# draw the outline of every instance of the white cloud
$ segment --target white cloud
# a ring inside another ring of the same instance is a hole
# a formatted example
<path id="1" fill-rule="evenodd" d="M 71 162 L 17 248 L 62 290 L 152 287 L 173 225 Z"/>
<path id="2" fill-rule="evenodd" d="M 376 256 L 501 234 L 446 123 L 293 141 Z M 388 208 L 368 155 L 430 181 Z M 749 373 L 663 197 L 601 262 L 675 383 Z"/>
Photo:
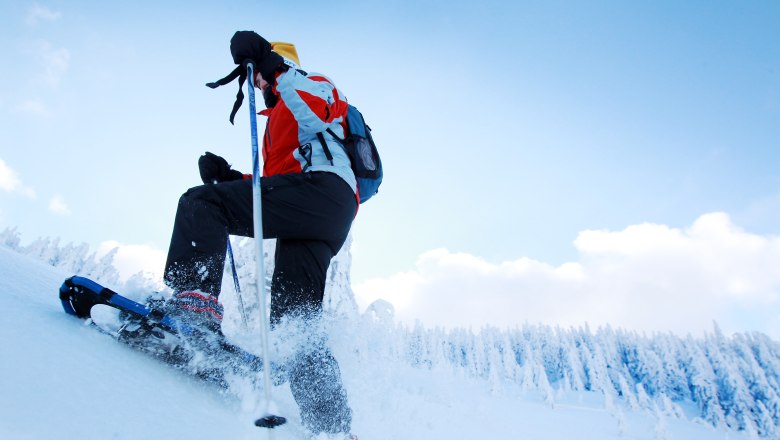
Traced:
<path id="1" fill-rule="evenodd" d="M 1 158 L 0 160 L 0 188 L 8 192 L 12 192 L 21 186 L 21 182 L 18 177 L 15 171 L 8 166 Z"/>
<path id="2" fill-rule="evenodd" d="M 59 84 L 62 77 L 69 68 L 70 56 L 70 52 L 64 48 L 55 48 L 47 41 L 39 41 L 36 45 L 34 50 L 42 71 L 42 80 L 52 88 L 56 88 Z"/>
<path id="3" fill-rule="evenodd" d="M 41 116 L 46 116 L 49 114 L 48 110 L 46 106 L 43 102 L 38 99 L 29 99 L 22 102 L 16 106 L 13 110 L 14 112 L 19 113 L 31 114 Z"/>
<path id="4" fill-rule="evenodd" d="M 555 266 L 527 258 L 495 264 L 471 255 L 438 249 L 420 255 L 414 270 L 381 279 L 376 279 L 354 286 L 359 304 L 364 307 L 380 297 L 392 303 L 400 320 L 410 323 L 417 319 L 427 325 L 479 327 L 486 325 L 512 327 L 526 322 L 578 327 L 586 322 L 593 326 L 608 324 L 612 326 L 644 331 L 668 331 L 699 334 L 711 328 L 714 319 L 727 331 L 758 330 L 780 338 L 780 268 L 780 238 L 747 233 L 733 224 L 727 214 L 715 213 L 701 216 L 686 230 L 655 224 L 632 225 L 621 231 L 582 231 L 574 242 L 580 256 L 577 261 Z"/>
<path id="5" fill-rule="evenodd" d="M 38 87 L 42 84 L 46 85 L 53 89 L 58 87 L 63 77 L 70 67 L 70 51 L 62 47 L 57 48 L 51 42 L 44 40 L 39 40 L 28 43 L 23 51 L 33 59 L 36 65 L 28 66 L 37 73 L 31 78 L 35 86 Z"/>
<path id="6" fill-rule="evenodd" d="M 34 26 L 41 22 L 52 22 L 56 21 L 60 19 L 62 14 L 60 12 L 54 11 L 44 6 L 35 3 L 31 9 L 28 12 L 25 22 L 30 26 Z"/>
<path id="7" fill-rule="evenodd" d="M 49 210 L 58 215 L 67 216 L 71 215 L 71 212 L 67 204 L 61 196 L 56 195 L 50 199 L 49 206 Z"/>
<path id="8" fill-rule="evenodd" d="M 34 190 L 23 185 L 16 172 L 11 168 L 0 158 L 0 190 L 13 193 L 18 193 L 31 198 L 35 198 L 35 192 Z"/>
<path id="9" fill-rule="evenodd" d="M 96 252 L 98 258 L 102 257 L 115 248 L 119 249 L 113 259 L 113 265 L 118 271 L 122 280 L 126 280 L 132 276 L 140 272 L 150 275 L 150 279 L 161 279 L 166 257 L 166 253 L 159 249 L 146 245 L 123 244 L 116 241 L 106 241 L 101 243 Z"/>

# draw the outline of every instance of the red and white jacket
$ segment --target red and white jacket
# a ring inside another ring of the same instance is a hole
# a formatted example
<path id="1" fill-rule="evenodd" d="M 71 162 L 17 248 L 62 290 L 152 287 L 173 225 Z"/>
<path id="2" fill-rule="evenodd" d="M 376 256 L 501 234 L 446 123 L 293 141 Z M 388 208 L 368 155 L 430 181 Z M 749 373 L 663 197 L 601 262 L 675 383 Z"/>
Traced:
<path id="1" fill-rule="evenodd" d="M 356 192 L 356 180 L 350 164 L 350 160 L 342 146 L 326 131 L 329 127 L 338 137 L 344 137 L 348 104 L 346 98 L 335 86 L 332 81 L 323 75 L 312 73 L 307 75 L 291 67 L 286 71 L 277 74 L 273 90 L 279 99 L 275 106 L 258 113 L 268 117 L 266 128 L 264 135 L 262 152 L 264 161 L 263 176 L 270 176 L 278 174 L 318 171 L 332 172 L 338 175 Z M 332 161 L 327 158 L 317 134 L 322 133 L 332 156 Z"/>

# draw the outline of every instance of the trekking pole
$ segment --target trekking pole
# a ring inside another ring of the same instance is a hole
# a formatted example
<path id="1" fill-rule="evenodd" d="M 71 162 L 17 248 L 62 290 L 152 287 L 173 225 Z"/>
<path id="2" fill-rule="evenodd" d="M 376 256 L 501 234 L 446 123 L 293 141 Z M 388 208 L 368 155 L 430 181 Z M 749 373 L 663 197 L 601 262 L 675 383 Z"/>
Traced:
<path id="1" fill-rule="evenodd" d="M 251 133 L 253 165 L 252 183 L 253 187 L 253 218 L 254 238 L 256 254 L 256 277 L 259 307 L 261 318 L 261 339 L 263 363 L 263 384 L 266 403 L 265 414 L 254 422 L 256 426 L 267 428 L 274 428 L 287 422 L 284 417 L 273 415 L 270 411 L 275 410 L 271 395 L 271 387 L 268 334 L 269 326 L 266 303 L 264 258 L 263 247 L 262 210 L 262 199 L 260 177 L 260 161 L 258 144 L 254 84 L 254 64 L 250 61 L 246 62 Z M 273 436 L 269 431 L 269 437 Z"/>
<path id="2" fill-rule="evenodd" d="M 231 266 L 231 270 L 233 277 L 234 285 L 236 293 L 239 303 L 239 307 L 243 322 L 245 331 L 249 328 L 248 324 L 248 320 L 241 291 L 238 275 L 236 269 L 235 261 L 231 243 L 229 236 L 227 242 L 227 251 Z"/>

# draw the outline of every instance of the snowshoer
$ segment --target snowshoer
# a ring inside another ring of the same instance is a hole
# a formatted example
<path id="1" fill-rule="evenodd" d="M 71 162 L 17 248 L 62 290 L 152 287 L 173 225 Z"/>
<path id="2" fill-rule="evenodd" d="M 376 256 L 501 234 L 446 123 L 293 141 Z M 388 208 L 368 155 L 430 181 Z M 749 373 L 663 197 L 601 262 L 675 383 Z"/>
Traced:
<path id="1" fill-rule="evenodd" d="M 239 31 L 231 39 L 231 51 L 236 65 L 251 58 L 256 70 L 255 84 L 261 89 L 267 109 L 259 113 L 268 118 L 262 144 L 264 164 L 261 180 L 263 238 L 276 238 L 275 264 L 271 286 L 271 325 L 275 327 L 292 320 L 312 333 L 284 368 L 305 427 L 313 433 L 326 435 L 350 432 L 351 413 L 337 363 L 326 344 L 325 337 L 316 330 L 321 311 L 327 272 L 330 262 L 345 242 L 358 207 L 355 178 L 348 157 L 329 131 L 343 138 L 348 104 L 344 95 L 327 76 L 302 71 L 295 46 L 289 43 L 271 43 L 252 31 Z M 199 170 L 204 184 L 190 189 L 180 197 L 165 269 L 165 282 L 174 292 L 168 308 L 212 330 L 219 331 L 222 315 L 219 297 L 229 234 L 253 237 L 252 181 L 231 167 L 225 159 L 208 152 L 199 158 Z M 322 146 L 318 134 L 327 141 L 329 153 Z M 240 104 L 241 95 L 235 104 L 233 115 Z M 223 78 L 223 85 L 237 76 Z"/>

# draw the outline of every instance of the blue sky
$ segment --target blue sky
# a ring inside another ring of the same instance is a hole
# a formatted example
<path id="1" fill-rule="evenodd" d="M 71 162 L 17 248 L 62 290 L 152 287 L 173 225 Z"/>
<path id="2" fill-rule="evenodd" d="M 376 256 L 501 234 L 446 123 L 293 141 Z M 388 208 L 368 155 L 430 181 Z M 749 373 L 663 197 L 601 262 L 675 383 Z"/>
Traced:
<path id="1" fill-rule="evenodd" d="M 367 2 L 164 2 L 14 1 L 0 4 L 0 76 L 0 227 L 18 227 L 25 241 L 46 235 L 96 245 L 111 240 L 165 251 L 179 194 L 198 183 L 197 157 L 207 150 L 223 155 L 240 170 L 250 170 L 251 153 L 245 113 L 233 127 L 226 120 L 235 95 L 234 86 L 211 90 L 202 85 L 232 70 L 228 41 L 235 30 L 252 29 L 271 39 L 295 42 L 304 68 L 328 74 L 367 117 L 381 150 L 387 176 L 378 196 L 363 206 L 354 227 L 353 279 L 357 284 L 422 270 L 417 264 L 439 248 L 496 266 L 525 258 L 555 267 L 582 260 L 588 252 L 574 243 L 586 231 L 625 231 L 633 225 L 654 224 L 685 232 L 707 213 L 724 212 L 732 226 L 769 241 L 780 234 L 780 43 L 780 4 L 772 1 L 510 2 L 491 0 L 484 2 L 441 1 Z M 780 287 L 770 283 L 766 289 L 779 295 Z"/>

